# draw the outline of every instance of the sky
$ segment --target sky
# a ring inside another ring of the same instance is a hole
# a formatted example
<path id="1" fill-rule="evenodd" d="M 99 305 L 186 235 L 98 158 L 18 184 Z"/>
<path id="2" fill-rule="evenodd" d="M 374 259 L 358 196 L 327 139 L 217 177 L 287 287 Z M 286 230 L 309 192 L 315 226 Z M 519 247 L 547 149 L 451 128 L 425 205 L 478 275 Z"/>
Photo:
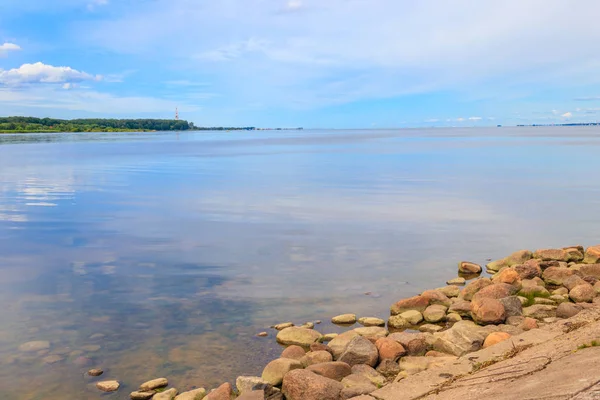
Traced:
<path id="1" fill-rule="evenodd" d="M 495 0 L 216 0 L 0 0 L 0 116 L 20 115 L 63 118 L 174 118 L 176 106 L 181 117 L 200 126 L 231 126 L 337 128 L 377 128 L 583 122 L 600 120 L 600 23 L 600 4 L 595 0 Z"/>

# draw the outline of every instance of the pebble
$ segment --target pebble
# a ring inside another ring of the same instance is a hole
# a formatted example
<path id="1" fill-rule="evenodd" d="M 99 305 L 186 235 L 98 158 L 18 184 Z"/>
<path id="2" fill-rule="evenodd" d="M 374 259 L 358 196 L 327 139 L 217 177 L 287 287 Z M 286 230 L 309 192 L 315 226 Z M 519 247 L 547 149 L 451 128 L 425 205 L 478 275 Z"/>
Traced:
<path id="1" fill-rule="evenodd" d="M 341 314 L 343 315 L 339 315 L 332 318 L 331 322 L 335 324 L 354 324 L 356 321 L 356 315 L 354 314 Z"/>
<path id="2" fill-rule="evenodd" d="M 48 356 L 47 356 L 42 359 L 44 363 L 49 364 L 53 364 L 64 360 L 64 357 L 59 355 L 50 355 Z"/>
<path id="3" fill-rule="evenodd" d="M 266 332 L 261 332 L 256 335 L 258 337 L 267 337 L 268 335 L 268 333 Z"/>
<path id="4" fill-rule="evenodd" d="M 91 369 L 87 372 L 89 376 L 94 376 L 94 377 L 102 375 L 104 371 L 101 369 Z"/>
<path id="5" fill-rule="evenodd" d="M 272 328 L 273 328 L 280 331 L 286 328 L 294 326 L 295 325 L 291 322 L 285 322 L 287 323 L 282 323 L 272 326 Z"/>
<path id="6" fill-rule="evenodd" d="M 120 386 L 119 382 L 117 381 L 101 381 L 103 382 L 98 382 L 96 383 L 96 387 L 100 390 L 106 392 L 113 392 L 118 390 Z"/>

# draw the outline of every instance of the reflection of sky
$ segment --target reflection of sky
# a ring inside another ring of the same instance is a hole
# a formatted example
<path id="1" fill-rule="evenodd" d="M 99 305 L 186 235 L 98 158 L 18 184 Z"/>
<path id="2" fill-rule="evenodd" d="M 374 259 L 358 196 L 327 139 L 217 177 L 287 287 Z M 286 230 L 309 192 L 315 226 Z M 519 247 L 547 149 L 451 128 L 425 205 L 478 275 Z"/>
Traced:
<path id="1" fill-rule="evenodd" d="M 481 262 L 518 249 L 593 243 L 600 234 L 596 150 L 600 141 L 585 128 L 583 129 L 432 130 L 406 131 L 270 132 L 163 134 L 132 135 L 46 136 L 39 143 L 25 143 L 39 136 L 11 136 L 0 149 L 0 299 L 10 299 L 13 308 L 0 310 L 5 335 L 14 338 L 4 341 L 0 329 L 0 350 L 13 348 L 20 337 L 21 317 L 42 318 L 60 313 L 69 315 L 69 325 L 92 334 L 91 318 L 111 317 L 115 339 L 127 344 L 137 336 L 131 330 L 143 323 L 153 326 L 143 337 L 167 347 L 191 332 L 198 335 L 228 327 L 225 315 L 236 315 L 235 322 L 247 336 L 281 319 L 327 319 L 332 314 L 349 311 L 383 316 L 391 301 L 424 288 L 439 286 L 456 273 L 456 262 L 466 258 Z M 114 350 L 112 357 L 126 356 Z"/>

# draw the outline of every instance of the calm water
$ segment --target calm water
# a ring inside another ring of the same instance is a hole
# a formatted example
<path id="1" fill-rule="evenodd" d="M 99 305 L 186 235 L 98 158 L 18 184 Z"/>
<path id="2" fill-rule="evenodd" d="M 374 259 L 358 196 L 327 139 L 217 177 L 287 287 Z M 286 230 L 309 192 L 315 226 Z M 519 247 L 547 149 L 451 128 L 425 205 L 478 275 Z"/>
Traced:
<path id="1" fill-rule="evenodd" d="M 253 336 L 276 322 L 325 320 L 342 311 L 385 318 L 389 305 L 398 298 L 441 285 L 456 274 L 456 262 L 464 258 L 480 262 L 523 248 L 600 243 L 600 129 L 596 127 L 573 128 L 517 128 L 422 130 L 226 132 L 112 134 L 0 135 L 0 387 L 6 399 L 126 399 L 141 381 L 164 375 L 180 390 L 200 386 L 211 387 L 242 374 L 259 374 L 263 365 L 280 351 L 274 339 Z M 103 366 L 106 378 L 118 379 L 124 384 L 117 394 L 102 397 L 83 374 L 89 367 Z M 17 346 L 31 340 L 51 341 L 49 353 L 20 353 Z M 64 360 L 48 365 L 42 358 L 58 353 Z M 326 323 L 316 327 L 325 334 L 338 329 Z"/>

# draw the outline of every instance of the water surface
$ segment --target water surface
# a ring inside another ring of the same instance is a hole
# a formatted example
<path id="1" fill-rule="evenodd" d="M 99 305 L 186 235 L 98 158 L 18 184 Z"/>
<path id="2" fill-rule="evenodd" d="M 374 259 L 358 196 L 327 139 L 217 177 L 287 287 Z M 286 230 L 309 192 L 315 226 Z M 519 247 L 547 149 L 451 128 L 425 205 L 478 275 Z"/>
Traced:
<path id="1" fill-rule="evenodd" d="M 456 263 L 463 258 L 482 263 L 518 249 L 600 243 L 599 129 L 595 127 L 321 131 L 190 132 L 186 133 L 0 135 L 0 386 L 7 399 L 124 399 L 144 380 L 164 375 L 180 390 L 201 386 L 212 387 L 243 374 L 260 374 L 263 365 L 280 351 L 273 338 L 255 338 L 255 334 L 278 322 L 326 320 L 337 313 L 354 312 L 361 315 L 385 317 L 392 301 L 437 286 L 456 275 Z M 116 378 L 124 384 L 117 394 L 101 395 L 83 374 L 90 367 L 103 367 L 106 379 Z M 22 353 L 18 345 L 34 339 L 52 342 L 48 353 Z M 326 322 L 316 327 L 324 333 L 340 331 Z M 56 353 L 65 359 L 48 365 L 43 358 Z"/>

